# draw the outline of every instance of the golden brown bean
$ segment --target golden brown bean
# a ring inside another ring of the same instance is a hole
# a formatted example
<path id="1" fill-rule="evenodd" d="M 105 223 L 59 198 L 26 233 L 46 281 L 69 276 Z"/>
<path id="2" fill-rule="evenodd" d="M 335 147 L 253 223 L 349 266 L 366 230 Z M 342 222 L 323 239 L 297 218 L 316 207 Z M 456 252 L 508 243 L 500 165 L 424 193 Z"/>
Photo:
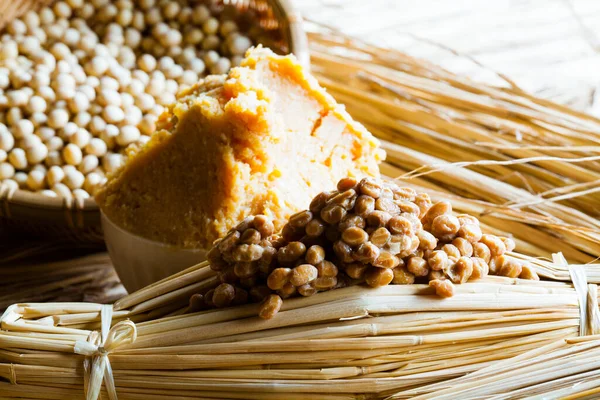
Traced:
<path id="1" fill-rule="evenodd" d="M 419 244 L 419 240 L 417 236 L 415 235 L 410 236 L 406 235 L 402 236 L 406 238 L 405 242 L 403 239 L 403 246 L 405 246 L 397 255 L 402 258 L 404 258 L 413 255 L 417 252 Z"/>
<path id="2" fill-rule="evenodd" d="M 419 249 L 424 250 L 434 250 L 437 245 L 437 239 L 432 234 L 428 232 L 423 230 L 418 230 L 420 231 L 417 231 L 416 235 L 419 239 Z"/>
<path id="3" fill-rule="evenodd" d="M 416 232 L 423 229 L 423 225 L 421 223 L 420 219 L 416 216 L 412 214 L 408 214 L 404 213 L 400 214 L 405 218 L 412 224 L 414 232 Z"/>
<path id="4" fill-rule="evenodd" d="M 399 234 L 410 235 L 414 233 L 414 227 L 412 223 L 408 219 L 403 216 L 398 215 L 394 216 L 388 221 L 387 226 L 389 230 L 392 234 Z"/>
<path id="5" fill-rule="evenodd" d="M 230 252 L 236 245 L 239 238 L 240 238 L 240 234 L 237 230 L 232 230 L 219 242 L 217 246 L 221 254 L 225 254 Z"/>
<path id="6" fill-rule="evenodd" d="M 217 246 L 213 246 L 207 255 L 207 260 L 208 260 L 210 264 L 210 268 L 214 271 L 220 271 L 227 266 L 227 264 L 223 259 L 219 250 Z"/>
<path id="7" fill-rule="evenodd" d="M 324 260 L 316 266 L 318 272 L 318 276 L 321 277 L 333 277 L 338 275 L 338 269 L 336 265 L 330 261 Z"/>
<path id="8" fill-rule="evenodd" d="M 275 268 L 269 275 L 267 279 L 267 286 L 272 290 L 278 290 L 282 288 L 290 279 L 293 271 L 289 268 Z"/>
<path id="9" fill-rule="evenodd" d="M 354 260 L 352 254 L 352 248 L 348 244 L 341 240 L 337 240 L 339 241 L 334 242 L 333 248 L 334 252 L 340 261 L 345 263 L 349 263 Z"/>
<path id="10" fill-rule="evenodd" d="M 282 288 L 277 291 L 277 295 L 278 293 L 282 299 L 285 299 L 290 297 L 294 295 L 297 291 L 295 286 L 289 282 L 282 287 Z"/>
<path id="11" fill-rule="evenodd" d="M 427 259 L 429 267 L 432 269 L 430 270 L 438 271 L 443 270 L 447 266 L 449 261 L 448 256 L 446 252 L 442 250 L 436 250 L 431 253 Z"/>
<path id="12" fill-rule="evenodd" d="M 215 306 L 212 300 L 215 289 L 211 289 L 205 293 L 203 297 L 204 297 L 204 299 L 205 305 L 211 308 Z"/>
<path id="13" fill-rule="evenodd" d="M 459 220 L 461 226 L 468 225 L 474 225 L 479 226 L 479 220 L 475 217 L 471 215 L 467 214 L 458 214 L 457 217 Z"/>
<path id="14" fill-rule="evenodd" d="M 384 188 L 388 189 L 390 190 L 392 194 L 392 198 L 393 198 L 393 194 L 400 189 L 398 185 L 396 183 L 388 181 L 384 181 L 383 184 Z"/>
<path id="15" fill-rule="evenodd" d="M 373 262 L 373 266 L 392 269 L 397 267 L 400 263 L 400 259 L 394 255 L 388 252 L 382 251 L 377 259 Z"/>
<path id="16" fill-rule="evenodd" d="M 298 293 L 303 296 L 306 297 L 312 296 L 313 295 L 317 293 L 317 291 L 314 287 L 309 284 L 305 284 L 297 288 Z"/>
<path id="17" fill-rule="evenodd" d="M 520 279 L 524 279 L 533 280 L 539 281 L 540 279 L 538 275 L 534 269 L 529 265 L 522 265 L 522 270 L 519 276 Z"/>
<path id="18" fill-rule="evenodd" d="M 398 255 L 402 258 L 411 254 L 411 250 L 414 246 L 413 237 L 408 235 L 398 234 L 400 235 L 392 235 L 388 244 L 384 248 L 393 254 Z"/>
<path id="19" fill-rule="evenodd" d="M 375 210 L 368 215 L 366 219 L 367 221 L 367 225 L 373 227 L 377 228 L 380 227 L 385 227 L 391 217 L 391 215 L 385 212 L 379 210 Z"/>
<path id="20" fill-rule="evenodd" d="M 489 249 L 485 244 L 478 242 L 479 243 L 474 243 L 472 244 L 473 250 L 473 256 L 481 258 L 487 263 L 490 261 L 491 257 L 491 253 Z"/>
<path id="21" fill-rule="evenodd" d="M 342 220 L 342 219 L 347 213 L 346 209 L 339 205 L 335 204 L 328 204 L 320 211 L 320 216 L 322 220 L 329 224 L 333 224 L 337 223 Z"/>
<path id="22" fill-rule="evenodd" d="M 384 227 L 382 227 L 375 229 L 370 235 L 370 239 L 369 237 L 370 242 L 380 248 L 384 247 L 389 241 L 391 237 L 391 235 L 389 231 Z"/>
<path id="23" fill-rule="evenodd" d="M 501 239 L 496 236 L 488 234 L 483 234 L 480 242 L 486 245 L 489 249 L 492 257 L 497 257 L 503 255 L 506 251 L 506 247 L 504 243 Z"/>
<path id="24" fill-rule="evenodd" d="M 434 250 L 425 250 L 417 249 L 417 251 L 413 254 L 416 256 L 424 258 L 426 260 L 428 260 L 429 257 L 433 251 Z"/>
<path id="25" fill-rule="evenodd" d="M 259 268 L 258 263 L 252 262 L 237 262 L 234 267 L 234 271 L 236 276 L 240 278 L 248 278 L 254 275 L 258 272 Z"/>
<path id="26" fill-rule="evenodd" d="M 328 205 L 334 204 L 342 207 L 346 210 L 350 210 L 354 207 L 357 196 L 355 189 L 349 189 L 334 196 L 328 201 Z"/>
<path id="27" fill-rule="evenodd" d="M 256 215 L 253 220 L 252 226 L 258 231 L 263 239 L 270 237 L 274 233 L 275 229 L 273 222 L 265 215 Z"/>
<path id="28" fill-rule="evenodd" d="M 379 287 L 388 285 L 394 279 L 394 274 L 392 269 L 381 268 L 375 267 L 370 267 L 365 274 L 365 281 L 369 286 L 374 287 Z"/>
<path id="29" fill-rule="evenodd" d="M 396 203 L 399 207 L 402 214 L 414 215 L 415 217 L 419 218 L 420 212 L 420 208 L 414 203 L 409 201 L 403 200 L 397 200 Z"/>
<path id="30" fill-rule="evenodd" d="M 296 230 L 304 230 L 306 226 L 313 218 L 313 214 L 311 211 L 305 210 L 297 213 L 291 216 L 288 223 Z"/>
<path id="31" fill-rule="evenodd" d="M 522 265 L 520 261 L 511 257 L 504 255 L 496 257 L 498 275 L 513 278 L 519 277 L 522 272 Z"/>
<path id="32" fill-rule="evenodd" d="M 447 280 L 429 280 L 429 286 L 434 288 L 436 293 L 439 297 L 443 297 L 445 298 L 454 296 L 454 286 L 451 281 Z"/>
<path id="33" fill-rule="evenodd" d="M 479 225 L 471 224 L 462 224 L 456 236 L 458 236 L 465 239 L 472 243 L 476 243 L 482 238 L 482 233 L 481 229 Z"/>
<path id="34" fill-rule="evenodd" d="M 370 213 L 374 211 L 375 207 L 375 199 L 369 196 L 365 195 L 360 195 L 357 199 L 355 203 L 354 212 L 358 215 L 363 217 L 363 218 L 367 217 Z"/>
<path id="35" fill-rule="evenodd" d="M 362 280 L 366 271 L 369 267 L 367 264 L 357 263 L 352 263 L 347 265 L 345 271 L 348 276 L 353 279 L 355 279 Z"/>
<path id="36" fill-rule="evenodd" d="M 419 208 L 420 212 L 419 214 L 419 218 L 423 218 L 426 214 L 432 205 L 432 203 L 430 198 L 428 194 L 424 193 L 420 193 L 415 197 L 414 202 Z"/>
<path id="37" fill-rule="evenodd" d="M 383 186 L 382 189 L 381 193 L 380 198 L 384 198 L 386 199 L 393 200 L 394 196 L 393 191 L 390 187 Z"/>
<path id="38" fill-rule="evenodd" d="M 375 180 L 371 178 L 363 178 L 358 185 L 358 189 L 360 194 L 367 195 L 375 199 L 379 198 L 382 190 L 382 186 Z"/>
<path id="39" fill-rule="evenodd" d="M 486 261 L 482 258 L 476 257 L 472 257 L 473 265 L 473 272 L 471 276 L 471 279 L 480 279 L 488 275 L 489 273 L 489 266 Z"/>
<path id="40" fill-rule="evenodd" d="M 505 237 L 500 237 L 501 240 L 504 244 L 507 252 L 513 251 L 515 249 L 516 245 L 515 241 L 511 238 Z"/>
<path id="41" fill-rule="evenodd" d="M 446 244 L 441 247 L 441 248 L 447 255 L 449 259 L 455 262 L 461 257 L 460 251 L 459 251 L 457 247 L 451 244 Z"/>
<path id="42" fill-rule="evenodd" d="M 364 263 L 372 263 L 376 260 L 380 253 L 379 248 L 370 242 L 367 242 L 360 245 L 356 250 L 352 252 L 352 258 L 357 261 Z M 342 262 L 350 262 L 344 260 Z"/>
<path id="43" fill-rule="evenodd" d="M 333 276 L 323 276 L 317 278 L 313 281 L 312 285 L 315 289 L 320 290 L 327 290 L 331 289 L 336 286 L 337 282 L 337 277 Z"/>
<path id="44" fill-rule="evenodd" d="M 473 253 L 473 247 L 471 243 L 465 239 L 460 237 L 456 237 L 452 242 L 452 243 L 459 251 L 462 256 L 472 257 Z"/>
<path id="45" fill-rule="evenodd" d="M 259 311 L 259 317 L 263 319 L 270 319 L 274 317 L 279 311 L 283 303 L 282 298 L 278 295 L 272 294 L 265 298 L 265 299 L 261 305 Z"/>
<path id="46" fill-rule="evenodd" d="M 393 272 L 393 276 L 392 283 L 397 284 L 413 284 L 415 281 L 415 275 L 408 271 L 405 266 L 398 266 L 392 270 Z"/>
<path id="47" fill-rule="evenodd" d="M 339 192 L 343 192 L 350 189 L 354 189 L 357 186 L 358 182 L 356 178 L 351 177 L 347 177 L 339 180 L 337 184 L 337 189 Z"/>
<path id="48" fill-rule="evenodd" d="M 412 257 L 408 259 L 406 264 L 407 270 L 416 276 L 422 277 L 423 276 L 427 276 L 429 272 L 429 268 L 428 268 L 427 263 L 423 258 L 419 257 Z"/>
<path id="49" fill-rule="evenodd" d="M 387 198 L 381 197 L 376 200 L 375 205 L 375 209 L 377 210 L 386 212 L 392 215 L 399 214 L 400 210 L 399 206 L 396 204 L 392 198 Z"/>
<path id="50" fill-rule="evenodd" d="M 277 251 L 274 247 L 269 247 L 264 248 L 262 256 L 260 260 L 258 261 L 259 269 L 262 273 L 268 274 L 271 270 L 275 263 Z"/>
<path id="51" fill-rule="evenodd" d="M 215 289 L 212 297 L 212 301 L 216 308 L 220 308 L 229 306 L 233 300 L 235 295 L 235 291 L 234 287 L 230 284 L 226 283 L 223 283 L 218 286 Z"/>
<path id="52" fill-rule="evenodd" d="M 221 254 L 221 253 L 218 248 L 218 246 L 213 246 L 210 250 L 207 255 L 207 260 L 210 262 L 214 261 L 218 262 L 222 261 Z"/>
<path id="53" fill-rule="evenodd" d="M 283 237 L 283 236 L 276 234 L 275 234 L 271 236 L 265 241 L 269 243 L 266 245 L 263 245 L 263 247 L 267 247 L 267 245 L 269 245 L 275 248 L 276 249 L 278 249 L 284 246 L 288 243 Z"/>
<path id="54" fill-rule="evenodd" d="M 497 275 L 499 271 L 500 266 L 498 262 L 497 263 L 498 258 L 491 258 L 488 262 L 489 270 L 489 274 L 493 275 Z"/>
<path id="55" fill-rule="evenodd" d="M 261 234 L 256 230 L 252 228 L 249 228 L 242 233 L 238 243 L 243 244 L 258 244 L 261 240 Z"/>
<path id="56" fill-rule="evenodd" d="M 341 233 L 347 229 L 352 227 L 365 228 L 366 224 L 365 220 L 361 216 L 354 214 L 347 214 L 338 225 L 338 229 Z"/>
<path id="57" fill-rule="evenodd" d="M 235 247 L 232 252 L 232 257 L 234 261 L 239 262 L 250 262 L 259 260 L 261 258 L 264 251 L 263 247 L 256 244 L 242 244 Z"/>
<path id="58" fill-rule="evenodd" d="M 429 281 L 438 279 L 439 280 L 445 280 L 446 278 L 446 276 L 443 271 L 437 270 L 430 270 L 429 275 L 428 273 L 427 280 Z"/>
<path id="59" fill-rule="evenodd" d="M 305 256 L 306 262 L 315 266 L 324 260 L 325 256 L 325 251 L 323 247 L 318 245 L 312 245 L 307 251 Z"/>
<path id="60" fill-rule="evenodd" d="M 466 282 L 471 276 L 473 272 L 473 261 L 468 257 L 463 256 L 458 259 L 455 263 L 445 270 L 446 275 L 451 279 L 453 283 L 461 284 Z"/>
<path id="61" fill-rule="evenodd" d="M 204 310 L 206 308 L 206 304 L 204 300 L 204 296 L 201 294 L 195 294 L 190 297 L 188 309 L 187 313 L 192 313 Z"/>
<path id="62" fill-rule="evenodd" d="M 285 264 L 293 263 L 305 254 L 306 249 L 305 245 L 301 242 L 294 241 L 283 247 L 278 250 L 277 257 L 278 262 Z"/>
<path id="63" fill-rule="evenodd" d="M 318 271 L 316 267 L 310 264 L 301 264 L 293 269 L 290 277 L 290 281 L 293 285 L 297 287 L 302 286 L 311 282 L 318 277 Z"/>
<path id="64" fill-rule="evenodd" d="M 252 224 L 254 217 L 250 216 L 245 218 L 234 228 L 240 233 L 240 234 L 252 226 Z"/>
<path id="65" fill-rule="evenodd" d="M 320 219 L 316 218 L 314 219 L 313 219 L 306 225 L 305 230 L 306 235 L 310 237 L 319 237 L 325 232 L 326 226 Z"/>
<path id="66" fill-rule="evenodd" d="M 430 231 L 431 229 L 431 225 L 434 219 L 439 216 L 449 214 L 452 212 L 452 207 L 449 201 L 440 201 L 429 208 L 426 214 L 422 217 L 421 221 L 425 230 Z"/>
<path id="67" fill-rule="evenodd" d="M 281 233 L 283 240 L 287 242 L 297 241 L 301 239 L 302 238 L 304 234 L 304 230 L 295 228 L 288 223 L 283 226 Z"/>
<path id="68" fill-rule="evenodd" d="M 345 230 L 342 234 L 342 240 L 349 245 L 354 247 L 366 242 L 370 236 L 362 229 L 357 227 L 352 227 Z"/>
<path id="69" fill-rule="evenodd" d="M 414 201 L 417 196 L 417 192 L 413 189 L 408 187 L 398 187 L 394 189 L 393 188 L 394 199 L 397 200 L 403 200 Z"/>
<path id="70" fill-rule="evenodd" d="M 432 223 L 431 228 L 431 232 L 434 236 L 440 240 L 445 241 L 450 241 L 454 239 L 460 228 L 460 224 L 457 218 L 451 215 L 442 215 L 435 218 Z"/>
<path id="71" fill-rule="evenodd" d="M 314 197 L 310 204 L 309 209 L 312 213 L 317 214 L 324 208 L 327 203 L 327 202 L 331 196 L 331 192 L 322 192 L 318 194 L 318 195 Z"/>

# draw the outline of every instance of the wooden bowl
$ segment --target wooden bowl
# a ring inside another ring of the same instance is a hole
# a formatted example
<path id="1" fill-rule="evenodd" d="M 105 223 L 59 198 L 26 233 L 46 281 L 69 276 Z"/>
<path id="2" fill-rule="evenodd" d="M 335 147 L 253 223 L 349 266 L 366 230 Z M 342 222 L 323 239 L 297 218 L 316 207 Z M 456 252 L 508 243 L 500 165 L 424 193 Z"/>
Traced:
<path id="1" fill-rule="evenodd" d="M 136 235 L 121 228 L 112 222 L 103 212 L 101 215 L 102 227 L 106 241 L 106 246 L 112 262 L 121 282 L 130 294 L 162 279 L 177 273 L 206 259 L 207 251 L 202 249 L 180 249 L 166 244 L 153 241 Z"/>
<path id="2" fill-rule="evenodd" d="M 57 198 L 51 198 L 32 192 L 10 188 L 0 182 L 0 228 L 7 230 L 17 230 L 39 236 L 62 237 L 81 242 L 103 242 L 99 208 L 92 198 L 79 202 Z M 281 54 L 293 53 L 307 67 L 309 63 L 307 37 L 302 25 L 302 19 L 288 0 L 219 0 L 215 3 L 234 6 L 239 10 L 250 14 L 259 20 L 260 26 L 268 39 L 260 42 Z M 37 9 L 53 2 L 53 0 L 0 0 L 0 30 L 6 23 L 32 9 Z"/>

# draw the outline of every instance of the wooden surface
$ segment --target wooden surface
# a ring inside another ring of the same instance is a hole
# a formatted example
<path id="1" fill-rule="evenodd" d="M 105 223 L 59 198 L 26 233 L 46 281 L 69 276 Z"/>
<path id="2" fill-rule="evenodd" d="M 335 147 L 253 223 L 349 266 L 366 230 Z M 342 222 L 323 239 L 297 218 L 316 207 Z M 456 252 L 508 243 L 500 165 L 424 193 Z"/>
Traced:
<path id="1" fill-rule="evenodd" d="M 503 83 L 492 71 L 499 71 L 507 75 L 523 88 L 544 97 L 600 115 L 600 95 L 596 96 L 596 87 L 600 82 L 600 24 L 600 0 L 368 0 L 295 0 L 296 5 L 305 17 L 370 41 L 390 46 L 434 62 L 452 71 L 489 83 Z M 92 263 L 88 274 L 82 277 L 70 268 L 59 269 L 53 279 L 46 265 L 30 264 L 21 282 L 14 269 L 23 263 L 3 257 L 0 261 L 0 309 L 8 303 L 20 301 L 47 301 L 59 299 L 66 301 L 94 300 L 100 302 L 108 302 L 126 293 L 112 273 L 105 274 L 95 271 L 96 267 L 104 265 L 108 269 L 108 259 L 100 257 L 100 261 Z M 16 257 L 36 248 L 36 244 L 26 238 L 14 251 Z M 12 234 L 0 236 L 0 249 L 8 244 Z M 73 252 L 61 250 L 62 256 L 69 256 Z M 64 286 L 53 284 L 52 279 L 62 282 Z M 448 49 L 452 49 L 461 54 L 460 58 Z M 486 66 L 481 67 L 469 57 Z M 43 244 L 41 252 L 47 251 Z"/>
<path id="2" fill-rule="evenodd" d="M 464 57 L 457 57 L 441 45 L 473 59 L 489 68 L 506 74 L 524 89 L 543 97 L 600 115 L 600 94 L 595 94 L 600 81 L 600 0 L 459 0 L 295 0 L 295 4 L 305 17 L 380 44 L 384 44 L 432 61 L 445 68 L 487 82 L 499 82 L 495 74 Z"/>

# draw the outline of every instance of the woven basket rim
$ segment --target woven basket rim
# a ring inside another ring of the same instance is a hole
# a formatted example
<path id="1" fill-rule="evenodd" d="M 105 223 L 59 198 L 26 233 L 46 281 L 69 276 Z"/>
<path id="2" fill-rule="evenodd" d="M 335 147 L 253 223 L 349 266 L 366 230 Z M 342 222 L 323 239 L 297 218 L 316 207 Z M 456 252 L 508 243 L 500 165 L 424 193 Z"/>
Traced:
<path id="1" fill-rule="evenodd" d="M 271 6 L 277 9 L 282 17 L 287 22 L 286 27 L 290 50 L 304 66 L 309 66 L 309 54 L 307 36 L 303 26 L 303 21 L 301 15 L 289 0 L 269 0 Z M 50 197 L 39 193 L 18 189 L 6 201 L 7 204 L 22 205 L 37 209 L 56 210 L 62 210 L 75 208 L 80 210 L 97 212 L 99 208 L 93 197 L 87 198 L 80 202 L 70 201 L 60 197 Z"/>
<path id="2" fill-rule="evenodd" d="M 69 209 L 73 207 L 84 210 L 97 211 L 99 208 L 92 196 L 91 197 L 84 199 L 80 202 L 74 201 L 69 201 L 61 197 L 51 197 L 35 192 L 17 189 L 8 201 L 8 203 L 25 205 L 32 208 L 43 209 Z"/>

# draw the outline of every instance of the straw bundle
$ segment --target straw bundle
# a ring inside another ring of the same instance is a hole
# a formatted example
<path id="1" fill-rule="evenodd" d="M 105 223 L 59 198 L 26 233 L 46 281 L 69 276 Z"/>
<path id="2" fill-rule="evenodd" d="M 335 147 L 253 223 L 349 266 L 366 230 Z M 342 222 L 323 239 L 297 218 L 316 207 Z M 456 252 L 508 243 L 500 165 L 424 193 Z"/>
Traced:
<path id="1" fill-rule="evenodd" d="M 499 88 L 480 84 L 399 52 L 366 44 L 322 28 L 310 35 L 312 71 L 333 96 L 346 105 L 350 113 L 383 140 L 389 158 L 382 169 L 388 176 L 403 179 L 402 185 L 411 184 L 425 188 L 447 198 L 451 195 L 456 208 L 476 215 L 493 231 L 513 234 L 519 241 L 519 249 L 531 255 L 544 256 L 560 250 L 570 261 L 584 263 L 594 259 L 600 252 L 599 192 L 600 174 L 599 154 L 600 120 L 553 103 L 532 97 L 505 78 L 509 87 Z"/>
<path id="2" fill-rule="evenodd" d="M 439 384 L 428 385 L 420 388 L 401 392 L 389 397 L 389 399 L 420 399 L 439 400 L 460 398 L 465 399 L 521 399 L 525 398 L 546 399 L 552 398 L 571 399 L 596 399 L 600 393 L 600 336 L 596 336 L 561 340 L 484 368 L 466 376 Z"/>
<path id="3" fill-rule="evenodd" d="M 119 327 L 127 318 L 136 323 L 137 338 L 134 342 L 113 348 L 109 357 L 119 399 L 157 398 L 168 395 L 184 398 L 307 399 L 316 396 L 325 399 L 380 398 L 396 392 L 452 379 L 566 338 L 598 331 L 598 307 L 596 286 L 591 284 L 587 294 L 584 280 L 578 283 L 579 293 L 571 284 L 492 277 L 458 286 L 456 295 L 448 299 L 438 299 L 426 285 L 398 285 L 373 289 L 357 286 L 326 292 L 307 298 L 288 299 L 275 319 L 265 321 L 255 317 L 258 308 L 255 304 L 185 315 L 188 297 L 193 293 L 216 284 L 214 273 L 203 263 L 123 298 L 115 303 L 112 323 Z M 81 397 L 87 375 L 83 368 L 85 356 L 73 353 L 100 328 L 100 323 L 109 324 L 102 305 L 85 303 L 14 304 L 2 315 L 0 337 L 0 377 L 8 382 L 0 382 L 0 390 L 4 396 L 53 399 Z"/>

